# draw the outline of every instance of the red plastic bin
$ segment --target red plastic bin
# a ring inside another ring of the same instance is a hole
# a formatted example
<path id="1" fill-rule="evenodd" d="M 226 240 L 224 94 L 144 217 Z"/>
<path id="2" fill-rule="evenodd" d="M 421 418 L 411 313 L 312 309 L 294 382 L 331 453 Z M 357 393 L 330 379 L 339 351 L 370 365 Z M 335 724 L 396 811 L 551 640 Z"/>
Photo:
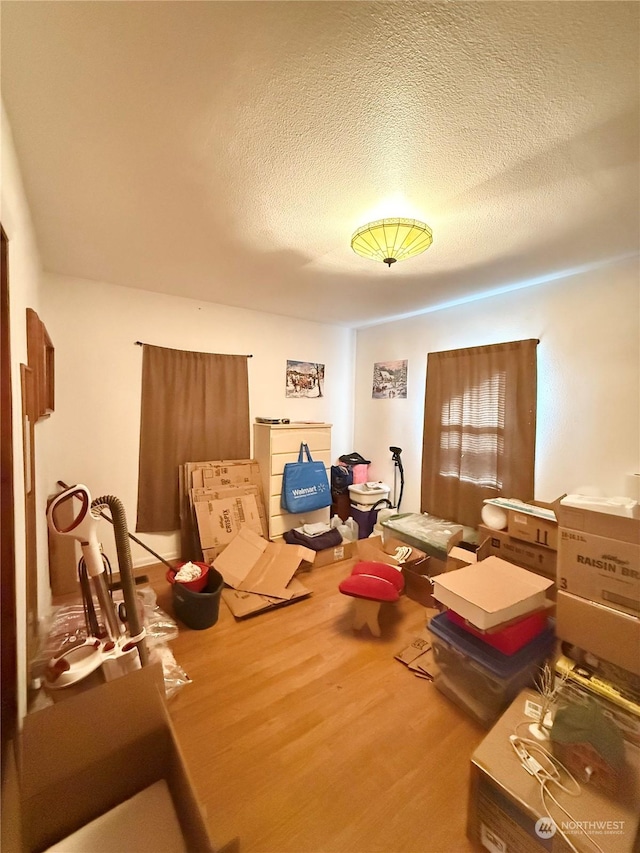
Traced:
<path id="1" fill-rule="evenodd" d="M 535 612 L 507 625 L 500 630 L 489 632 L 483 632 L 467 622 L 464 618 L 449 608 L 446 613 L 448 619 L 455 624 L 499 651 L 507 655 L 514 654 L 542 633 L 548 625 L 548 610 L 542 610 Z"/>
<path id="2" fill-rule="evenodd" d="M 192 581 L 182 582 L 182 586 L 193 592 L 200 592 L 204 590 L 207 585 L 210 567 L 205 563 L 195 561 L 192 563 L 200 569 L 201 573 L 199 577 Z M 167 570 L 166 575 L 167 581 L 172 585 L 176 583 L 175 576 L 183 565 L 185 565 L 185 561 L 182 561 L 174 568 Z"/>

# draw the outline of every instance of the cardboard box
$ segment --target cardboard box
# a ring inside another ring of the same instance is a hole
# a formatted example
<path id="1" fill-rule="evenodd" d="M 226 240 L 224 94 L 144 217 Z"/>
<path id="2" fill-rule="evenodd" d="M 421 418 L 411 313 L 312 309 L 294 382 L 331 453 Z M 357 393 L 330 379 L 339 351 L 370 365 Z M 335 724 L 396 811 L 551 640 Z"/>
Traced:
<path id="1" fill-rule="evenodd" d="M 209 489 L 211 494 L 218 492 L 220 497 L 231 497 L 251 493 L 255 495 L 259 514 L 264 524 L 262 532 L 266 532 L 266 515 L 259 466 L 255 460 L 247 459 L 238 460 L 221 460 L 197 462 L 189 462 L 179 466 L 179 506 L 181 541 L 181 552 L 183 559 L 211 562 L 227 543 L 219 543 L 208 548 L 202 545 L 199 537 L 198 524 L 195 511 L 194 492 Z M 209 550 L 205 555 L 204 550 Z"/>
<path id="2" fill-rule="evenodd" d="M 559 527 L 569 528 L 578 531 L 630 543 L 640 543 L 640 519 L 599 512 L 589 509 L 568 506 L 561 503 L 558 509 Z"/>
<path id="3" fill-rule="evenodd" d="M 337 562 L 341 562 L 350 559 L 356 555 L 356 542 L 350 541 L 343 541 L 341 544 L 314 552 L 315 558 L 312 564 L 305 560 L 301 565 L 301 570 L 307 570 L 311 568 L 320 568 Z"/>
<path id="4" fill-rule="evenodd" d="M 632 615 L 640 615 L 640 520 L 587 510 L 561 506 L 560 515 L 563 522 L 561 527 L 558 560 L 558 587 L 570 593 L 597 601 Z"/>
<path id="5" fill-rule="evenodd" d="M 198 501 L 194 505 L 204 561 L 210 563 L 234 538 L 241 529 L 249 529 L 258 535 L 262 535 L 263 525 L 254 495 L 238 495 L 240 496 L 214 500 Z"/>
<path id="6" fill-rule="evenodd" d="M 480 545 L 478 549 L 479 560 L 489 556 L 496 556 L 507 561 L 548 578 L 555 580 L 557 563 L 557 556 L 556 552 L 548 548 L 513 539 L 506 530 L 498 531 L 480 524 L 478 531 Z"/>
<path id="7" fill-rule="evenodd" d="M 602 537 L 561 527 L 557 576 L 558 589 L 605 604 L 610 607 L 634 615 L 640 615 L 640 545 Z"/>
<path id="8" fill-rule="evenodd" d="M 640 618 L 558 589 L 556 617 L 556 633 L 558 638 L 634 674 L 640 675 Z"/>
<path id="9" fill-rule="evenodd" d="M 433 582 L 429 573 L 431 558 L 427 557 L 418 565 L 402 565 L 402 572 L 405 582 L 404 593 L 412 600 L 428 608 L 437 608 L 438 604 L 433 597 Z"/>
<path id="10" fill-rule="evenodd" d="M 219 571 L 227 585 L 233 587 L 232 591 L 223 590 L 222 597 L 236 618 L 242 618 L 288 602 L 309 596 L 311 592 L 293 577 L 303 561 L 314 563 L 316 552 L 298 545 L 291 545 L 282 541 L 269 542 L 248 528 L 242 528 L 224 550 L 214 560 L 214 568 Z"/>
<path id="11" fill-rule="evenodd" d="M 188 853 L 166 781 L 159 780 L 47 849 L 44 853 L 85 853 L 98 850 L 102 853 L 120 853 L 124 851 L 161 850 L 165 853 Z"/>
<path id="12" fill-rule="evenodd" d="M 468 807 L 467 834 L 470 839 L 492 853 L 544 853 L 568 853 L 572 849 L 563 837 L 564 832 L 574 848 L 586 853 L 595 849 L 580 830 L 581 824 L 607 853 L 632 853 L 639 822 L 637 804 L 640 793 L 640 762 L 638 750 L 630 744 L 624 744 L 628 770 L 626 784 L 621 787 L 622 797 L 617 801 L 592 786 L 582 784 L 580 797 L 572 797 L 555 786 L 551 788 L 553 795 L 568 813 L 564 814 L 546 797 L 555 822 L 550 821 L 542 805 L 539 782 L 525 770 L 512 747 L 509 738 L 527 717 L 527 702 L 539 703 L 539 694 L 526 689 L 518 696 L 482 742 L 472 756 Z"/>
<path id="13" fill-rule="evenodd" d="M 233 616 L 237 619 L 243 619 L 260 613 L 287 605 L 308 597 L 313 593 L 294 577 L 289 583 L 287 588 L 290 593 L 290 598 L 284 599 L 252 593 L 225 587 L 222 592 L 222 599 L 229 608 Z"/>
<path id="14" fill-rule="evenodd" d="M 379 561 L 395 566 L 400 566 L 405 582 L 404 592 L 409 598 L 426 607 L 436 607 L 437 605 L 433 598 L 433 584 L 431 578 L 432 565 L 440 563 L 434 560 L 418 549 L 387 535 L 384 540 L 379 536 L 371 537 L 357 541 L 357 550 L 359 559 L 369 561 Z M 411 553 L 401 565 L 394 556 L 398 547 L 411 547 Z M 437 569 L 442 570 L 438 564 Z"/>
<path id="15" fill-rule="evenodd" d="M 432 682 L 439 675 L 439 668 L 435 660 L 431 643 L 430 635 L 427 632 L 414 638 L 410 646 L 406 647 L 393 657 L 402 663 L 418 677 Z"/>
<path id="16" fill-rule="evenodd" d="M 227 585 L 239 590 L 285 599 L 292 598 L 291 592 L 286 588 L 303 560 L 314 563 L 316 552 L 302 546 L 288 544 L 284 542 L 269 542 L 245 526 L 238 532 L 229 545 L 214 561 L 214 568 L 219 571 Z"/>
<path id="17" fill-rule="evenodd" d="M 191 500 L 193 505 L 201 501 L 205 501 L 239 497 L 239 496 L 252 495 L 255 497 L 259 516 L 262 523 L 262 535 L 266 537 L 268 532 L 266 513 L 262 496 L 262 489 L 258 486 L 249 484 L 216 488 L 203 487 L 191 490 Z"/>
<path id="18" fill-rule="evenodd" d="M 218 488 L 228 486 L 252 484 L 261 487 L 261 482 L 259 466 L 256 460 L 244 459 L 246 460 L 221 460 L 205 462 L 188 463 L 188 469 L 191 477 L 190 488 Z"/>
<path id="19" fill-rule="evenodd" d="M 472 550 L 471 547 L 468 548 L 461 545 L 454 545 L 449 551 L 447 555 L 446 568 L 447 571 L 453 571 L 478 562 L 478 554 L 477 550 Z M 486 556 L 490 556 L 488 553 Z"/>
<path id="20" fill-rule="evenodd" d="M 19 808 L 3 814 L 3 822 L 12 820 L 15 829 L 12 842 L 2 849 L 31 853 L 50 847 L 161 780 L 166 781 L 187 850 L 210 851 L 214 849 L 172 726 L 164 698 L 164 685 L 161 665 L 153 665 L 98 686 L 25 717 L 17 745 L 20 795 Z"/>
<path id="21" fill-rule="evenodd" d="M 400 565 L 395 556 L 397 549 L 410 547 L 410 554 L 401 565 L 414 567 L 428 559 L 425 553 L 416 547 L 407 545 L 404 541 L 385 535 L 384 540 L 380 535 L 357 540 L 356 545 L 357 555 L 360 560 L 385 562 L 390 565 L 396 566 Z"/>
<path id="22" fill-rule="evenodd" d="M 546 591 L 553 582 L 496 557 L 492 556 L 472 565 L 434 577 L 434 598 L 453 610 L 477 628 L 487 629 L 545 607 Z"/>
<path id="23" fill-rule="evenodd" d="M 544 511 L 544 514 L 553 513 L 556 517 L 552 519 L 531 512 L 524 512 L 513 508 L 507 511 L 508 521 L 507 532 L 514 539 L 520 540 L 541 547 L 557 550 L 558 536 L 557 508 L 559 504 L 560 498 L 551 503 L 532 501 L 526 502 L 529 508 L 538 508 Z"/>

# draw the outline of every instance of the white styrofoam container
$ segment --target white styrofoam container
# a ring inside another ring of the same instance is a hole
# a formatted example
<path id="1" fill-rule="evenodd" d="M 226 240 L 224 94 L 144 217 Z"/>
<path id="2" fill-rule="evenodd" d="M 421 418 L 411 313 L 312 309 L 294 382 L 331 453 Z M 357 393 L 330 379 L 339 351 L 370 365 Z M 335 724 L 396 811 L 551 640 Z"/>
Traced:
<path id="1" fill-rule="evenodd" d="M 353 503 L 364 505 L 372 505 L 378 502 L 379 500 L 388 498 L 390 491 L 390 487 L 381 482 L 369 482 L 351 485 L 349 487 L 349 492 L 350 498 Z"/>

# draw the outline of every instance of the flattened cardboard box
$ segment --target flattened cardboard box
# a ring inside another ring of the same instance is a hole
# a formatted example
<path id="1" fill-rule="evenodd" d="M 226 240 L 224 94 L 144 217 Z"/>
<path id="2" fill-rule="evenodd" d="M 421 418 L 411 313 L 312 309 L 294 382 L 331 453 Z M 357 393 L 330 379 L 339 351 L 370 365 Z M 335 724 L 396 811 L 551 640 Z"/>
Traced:
<path id="1" fill-rule="evenodd" d="M 228 498 L 217 500 L 200 501 L 195 504 L 195 509 L 201 546 L 205 560 L 210 556 L 210 549 L 219 549 L 229 544 L 241 529 L 248 528 L 260 535 L 262 531 L 262 524 L 256 500 L 254 495 L 241 495 L 234 498 Z"/>
<path id="2" fill-rule="evenodd" d="M 187 848 L 212 853 L 214 849 L 172 726 L 164 699 L 164 685 L 161 665 L 152 665 L 88 690 L 25 717 L 18 745 L 20 757 L 20 837 L 16 850 L 29 853 L 49 847 L 161 779 L 166 779 Z M 3 824 L 9 816 L 3 813 Z"/>
<path id="3" fill-rule="evenodd" d="M 282 542 L 269 542 L 245 526 L 240 530 L 227 547 L 214 561 L 214 566 L 222 575 L 226 583 L 236 589 L 289 600 L 293 596 L 287 587 L 302 560 L 312 562 L 315 558 L 315 552 L 302 546 L 292 545 Z"/>
<path id="4" fill-rule="evenodd" d="M 190 488 L 201 488 L 205 487 L 216 488 L 235 485 L 260 485 L 260 475 L 258 463 L 254 460 L 224 460 L 196 463 L 188 463 L 191 481 Z"/>
<path id="5" fill-rule="evenodd" d="M 236 485 L 217 488 L 195 488 L 191 490 L 191 501 L 195 508 L 195 504 L 202 501 L 218 500 L 250 495 L 255 496 L 258 512 L 262 526 L 261 534 L 267 538 L 268 532 L 266 515 L 261 487 L 256 485 Z"/>
<path id="6" fill-rule="evenodd" d="M 294 576 L 302 560 L 313 563 L 316 552 L 306 548 L 281 542 L 269 542 L 248 528 L 242 528 L 224 550 L 216 558 L 213 565 L 223 577 L 227 585 L 233 588 L 233 593 L 223 590 L 222 596 L 234 615 L 239 618 L 312 594 Z"/>
<path id="7" fill-rule="evenodd" d="M 312 593 L 297 578 L 293 578 L 286 587 L 291 594 L 290 599 L 280 599 L 225 587 L 222 592 L 222 598 L 235 618 L 241 619 L 293 603 L 298 600 L 309 597 Z"/>
<path id="8" fill-rule="evenodd" d="M 439 667 L 435 660 L 432 647 L 429 633 L 426 632 L 414 638 L 410 646 L 406 647 L 400 652 L 394 655 L 395 659 L 406 665 L 415 675 L 429 681 L 433 681 L 438 675 L 439 671 Z"/>
<path id="9" fill-rule="evenodd" d="M 240 495 L 250 493 L 244 490 L 248 486 L 255 486 L 258 490 L 256 497 L 259 512 L 263 517 L 266 526 L 266 517 L 258 464 L 254 459 L 241 459 L 237 460 L 220 460 L 185 463 L 179 467 L 181 550 L 184 559 L 203 560 L 210 563 L 223 547 L 225 542 L 207 548 L 200 543 L 198 527 L 193 498 L 193 490 L 207 488 L 217 491 L 228 489 L 230 494 Z"/>

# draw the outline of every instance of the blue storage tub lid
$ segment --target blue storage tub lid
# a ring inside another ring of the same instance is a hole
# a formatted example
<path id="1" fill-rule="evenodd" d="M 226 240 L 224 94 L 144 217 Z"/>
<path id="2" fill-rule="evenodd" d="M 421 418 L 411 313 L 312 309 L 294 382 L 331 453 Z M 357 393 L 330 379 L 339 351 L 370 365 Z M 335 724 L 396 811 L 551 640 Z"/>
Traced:
<path id="1" fill-rule="evenodd" d="M 551 653 L 554 647 L 555 635 L 553 619 L 549 621 L 548 627 L 534 639 L 512 655 L 507 655 L 466 631 L 449 620 L 445 612 L 431 618 L 428 627 L 433 634 L 449 643 L 459 651 L 471 658 L 501 678 L 508 679 L 537 661 L 541 661 Z"/>

